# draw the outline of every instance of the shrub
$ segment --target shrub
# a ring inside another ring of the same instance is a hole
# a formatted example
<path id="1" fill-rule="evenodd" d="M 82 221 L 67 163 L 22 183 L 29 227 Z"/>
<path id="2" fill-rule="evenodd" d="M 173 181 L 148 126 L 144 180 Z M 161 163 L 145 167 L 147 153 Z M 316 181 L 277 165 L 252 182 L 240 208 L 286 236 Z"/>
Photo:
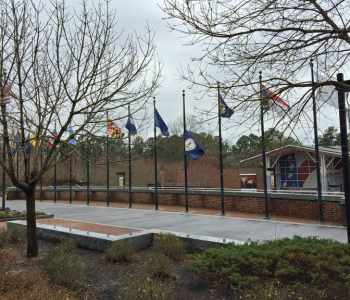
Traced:
<path id="1" fill-rule="evenodd" d="M 9 229 L 5 231 L 0 231 L 0 249 L 6 246 L 6 245 L 19 243 L 20 242 L 24 240 L 24 233 L 18 229 L 14 228 L 13 229 Z"/>
<path id="2" fill-rule="evenodd" d="M 154 278 L 161 279 L 165 279 L 172 278 L 173 277 L 172 272 L 173 274 L 173 264 L 171 260 L 166 256 L 163 254 L 159 254 L 155 253 L 147 260 L 144 269 L 146 275 L 151 277 Z"/>
<path id="3" fill-rule="evenodd" d="M 75 243 L 71 240 L 63 240 L 58 246 L 51 250 L 43 260 L 42 265 L 44 270 L 47 274 L 50 280 L 55 283 L 68 287 L 73 288 L 78 288 L 83 286 L 86 279 L 86 265 L 79 255 L 74 253 Z"/>
<path id="4" fill-rule="evenodd" d="M 244 288 L 249 287 L 266 282 L 276 280 L 285 284 L 310 284 L 322 287 L 338 284 L 345 286 L 349 285 L 350 279 L 348 275 L 350 271 L 350 246 L 329 240 L 322 240 L 314 238 L 306 238 L 294 237 L 296 238 L 272 241 L 261 243 L 253 243 L 241 245 L 231 245 L 214 249 L 208 249 L 207 251 L 194 255 L 191 264 L 193 271 L 200 276 L 213 282 L 227 284 L 233 287 Z"/>
<path id="5" fill-rule="evenodd" d="M 141 278 L 136 278 L 130 279 L 126 282 L 122 300 L 123 299 L 128 300 L 170 300 L 175 299 L 173 290 L 169 285 L 163 282 L 153 278 L 149 277 L 145 277 Z"/>
<path id="6" fill-rule="evenodd" d="M 106 257 L 108 261 L 115 262 L 131 262 L 133 254 L 135 253 L 135 250 L 132 244 L 128 241 L 113 241 L 111 245 L 106 251 Z"/>
<path id="7" fill-rule="evenodd" d="M 185 246 L 183 241 L 179 238 L 171 234 L 160 234 L 155 236 L 154 241 L 154 250 L 167 256 L 173 260 L 175 261 L 179 261 L 183 259 L 185 254 Z"/>

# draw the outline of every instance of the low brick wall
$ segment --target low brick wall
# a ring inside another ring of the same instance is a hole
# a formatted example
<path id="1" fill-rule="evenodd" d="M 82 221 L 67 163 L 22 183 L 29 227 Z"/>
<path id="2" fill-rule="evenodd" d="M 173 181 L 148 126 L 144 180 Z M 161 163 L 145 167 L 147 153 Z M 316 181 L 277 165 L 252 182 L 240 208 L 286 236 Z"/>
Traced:
<path id="1" fill-rule="evenodd" d="M 269 203 L 270 214 L 275 217 L 282 217 L 297 218 L 311 220 L 319 220 L 319 206 L 314 196 L 306 195 L 304 197 L 298 194 L 298 197 L 291 195 L 280 197 L 276 194 L 271 196 Z M 246 195 L 240 192 L 225 194 L 225 210 L 227 211 L 257 214 L 263 215 L 265 212 L 265 202 L 261 193 L 256 193 L 252 192 Z M 346 221 L 345 214 L 345 206 L 340 198 L 322 200 L 323 209 L 325 222 L 344 225 Z M 220 210 L 221 204 L 219 195 L 198 193 L 189 195 L 189 206 L 195 208 L 207 208 Z M 164 205 L 185 206 L 185 196 L 181 193 L 160 191 L 159 196 L 159 205 Z M 141 192 L 134 192 L 132 196 L 133 203 L 146 204 L 154 204 L 153 194 L 150 190 Z M 129 199 L 128 191 L 110 191 L 110 201 L 127 203 Z M 97 201 L 106 202 L 106 192 L 102 191 L 90 191 L 90 201 Z M 73 201 L 86 201 L 86 191 L 74 191 L 72 197 Z M 24 199 L 23 194 L 17 191 L 10 191 L 8 194 L 8 199 Z M 57 191 L 57 200 L 69 200 L 69 192 L 65 191 Z M 47 200 L 54 200 L 54 191 L 43 191 L 41 198 Z M 39 200 L 39 192 L 35 197 Z"/>

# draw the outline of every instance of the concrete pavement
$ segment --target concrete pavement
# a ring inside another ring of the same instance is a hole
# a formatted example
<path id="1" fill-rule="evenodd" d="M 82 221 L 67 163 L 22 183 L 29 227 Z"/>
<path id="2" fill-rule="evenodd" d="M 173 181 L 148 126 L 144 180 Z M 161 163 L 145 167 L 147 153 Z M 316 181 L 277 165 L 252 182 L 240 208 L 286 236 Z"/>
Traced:
<path id="1" fill-rule="evenodd" d="M 183 233 L 233 239 L 241 241 L 254 240 L 272 240 L 296 235 L 301 236 L 316 236 L 322 238 L 334 239 L 343 242 L 347 241 L 346 231 L 345 227 L 313 224 L 305 224 L 270 220 L 250 219 L 231 217 L 200 215 L 175 212 L 169 212 L 150 210 L 92 206 L 77 204 L 70 204 L 46 202 L 42 202 L 36 201 L 36 209 L 49 213 L 55 214 L 55 217 L 100 224 L 110 225 L 140 229 L 154 229 L 175 231 Z M 25 203 L 23 200 L 7 201 L 7 206 L 19 210 L 25 210 Z"/>

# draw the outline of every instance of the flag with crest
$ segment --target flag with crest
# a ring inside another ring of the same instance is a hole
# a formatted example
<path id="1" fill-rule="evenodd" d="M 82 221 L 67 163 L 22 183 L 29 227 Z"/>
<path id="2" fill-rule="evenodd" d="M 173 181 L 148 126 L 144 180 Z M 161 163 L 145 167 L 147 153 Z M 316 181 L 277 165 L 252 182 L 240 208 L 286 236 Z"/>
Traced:
<path id="1" fill-rule="evenodd" d="M 110 119 L 108 119 L 107 122 L 107 133 L 109 137 L 117 139 L 121 139 L 122 138 L 124 134 L 122 132 L 121 128 L 114 122 Z"/>

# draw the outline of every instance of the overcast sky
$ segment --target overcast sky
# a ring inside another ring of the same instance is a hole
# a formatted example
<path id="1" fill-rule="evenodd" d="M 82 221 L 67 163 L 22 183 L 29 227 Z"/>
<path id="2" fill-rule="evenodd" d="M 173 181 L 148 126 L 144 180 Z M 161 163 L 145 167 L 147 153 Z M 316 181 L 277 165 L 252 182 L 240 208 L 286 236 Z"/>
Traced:
<path id="1" fill-rule="evenodd" d="M 155 41 L 162 67 L 161 87 L 156 94 L 159 112 L 168 123 L 172 122 L 182 116 L 182 89 L 186 88 L 187 83 L 181 79 L 180 68 L 191 62 L 191 57 L 197 56 L 201 50 L 200 46 L 187 46 L 188 39 L 179 33 L 170 31 L 164 19 L 165 16 L 159 7 L 161 0 L 115 0 L 110 3 L 116 11 L 120 27 L 126 31 L 142 33 L 147 22 L 155 32 Z M 233 142 L 243 134 L 254 133 L 260 135 L 258 126 L 249 126 L 239 127 L 234 124 L 239 119 L 239 115 L 235 114 L 230 120 L 224 120 L 224 138 Z M 188 113 L 196 113 L 196 107 L 207 107 L 214 104 L 216 100 L 211 97 L 206 97 L 200 101 L 194 100 L 194 96 L 187 89 L 187 109 Z M 332 108 L 326 108 L 325 112 L 320 116 L 320 133 L 325 127 L 338 125 L 338 118 L 337 111 Z M 300 139 L 306 144 L 312 144 L 313 140 L 312 129 L 308 126 L 310 120 L 300 125 L 296 132 Z M 201 127 L 203 131 L 210 129 L 213 134 L 216 134 L 216 121 Z M 149 136 L 152 134 L 152 127 L 143 134 Z"/>

